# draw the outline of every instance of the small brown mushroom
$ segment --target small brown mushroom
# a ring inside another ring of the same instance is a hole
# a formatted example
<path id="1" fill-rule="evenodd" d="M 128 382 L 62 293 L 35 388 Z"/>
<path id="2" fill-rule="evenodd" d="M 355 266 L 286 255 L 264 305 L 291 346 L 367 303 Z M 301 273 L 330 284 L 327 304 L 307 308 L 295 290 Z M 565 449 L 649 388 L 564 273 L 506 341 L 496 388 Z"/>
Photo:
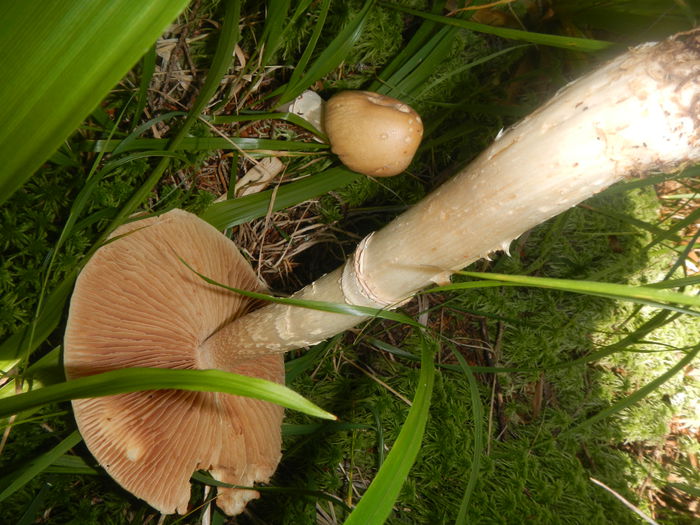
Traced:
<path id="1" fill-rule="evenodd" d="M 397 175 L 408 167 L 421 141 L 423 130 L 421 118 L 411 107 L 394 98 L 367 91 L 344 91 L 333 96 L 326 102 L 324 114 L 324 128 L 330 142 L 332 151 L 339 156 L 342 163 L 352 170 L 374 177 L 383 177 Z"/>
<path id="2" fill-rule="evenodd" d="M 250 310 L 251 300 L 205 282 L 183 263 L 183 259 L 197 271 L 231 287 L 258 291 L 262 284 L 231 241 L 206 222 L 180 209 L 159 216 L 133 222 L 116 229 L 110 242 L 97 251 L 79 275 L 71 302 L 65 338 L 65 368 L 69 379 L 127 367 L 151 367 L 181 369 L 219 369 L 283 383 L 284 379 L 283 354 L 239 356 L 232 347 L 225 360 L 201 353 L 200 346 L 218 328 Z M 217 480 L 246 487 L 270 479 L 280 459 L 282 408 L 267 402 L 220 393 L 168 390 L 155 390 L 73 401 L 77 425 L 90 451 L 110 475 L 126 489 L 163 513 L 186 512 L 190 496 L 190 476 L 198 469 L 209 470 Z M 240 513 L 249 500 L 259 496 L 258 491 L 220 487 L 216 504 L 229 515 Z"/>

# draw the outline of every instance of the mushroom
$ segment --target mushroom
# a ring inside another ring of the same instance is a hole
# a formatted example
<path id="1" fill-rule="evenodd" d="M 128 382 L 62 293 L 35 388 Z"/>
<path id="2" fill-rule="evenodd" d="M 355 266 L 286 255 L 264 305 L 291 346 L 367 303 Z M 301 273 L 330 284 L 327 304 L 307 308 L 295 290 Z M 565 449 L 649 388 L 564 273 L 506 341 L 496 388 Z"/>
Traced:
<path id="1" fill-rule="evenodd" d="M 399 174 L 408 167 L 421 141 L 423 130 L 421 118 L 411 107 L 394 98 L 367 91 L 343 91 L 331 97 L 326 104 L 323 118 L 325 131 L 328 136 L 332 151 L 339 156 L 342 163 L 352 170 L 371 176 L 386 177 Z"/>
<path id="2" fill-rule="evenodd" d="M 327 134 L 333 153 L 337 154 L 344 165 L 357 172 L 374 177 L 385 177 L 397 175 L 409 166 L 422 139 L 423 129 L 422 120 L 416 111 L 406 104 L 395 98 L 368 91 L 343 91 L 333 96 L 326 102 L 313 91 L 306 91 L 293 101 L 277 109 L 291 112 L 305 119 L 314 126 Z"/>
<path id="3" fill-rule="evenodd" d="M 507 253 L 512 240 L 537 225 L 626 177 L 640 177 L 659 171 L 670 172 L 700 161 L 700 30 L 696 29 L 659 42 L 639 45 L 559 91 L 550 101 L 504 133 L 499 133 L 492 145 L 443 185 L 381 229 L 364 237 L 346 263 L 292 295 L 295 299 L 344 303 L 376 309 L 394 309 L 410 299 L 414 293 L 434 283 L 444 283 L 454 272 L 500 249 Z M 300 308 L 280 303 L 267 305 L 225 326 L 207 341 L 207 348 L 215 354 L 225 350 L 226 341 L 235 338 L 239 347 L 281 352 L 314 344 L 359 324 L 363 317 Z"/>
<path id="4" fill-rule="evenodd" d="M 128 223 L 115 231 L 110 242 L 98 250 L 80 273 L 71 302 L 64 344 L 66 376 L 74 378 L 127 367 L 152 367 L 182 369 L 219 369 L 283 383 L 284 379 L 283 354 L 239 355 L 234 343 L 229 343 L 227 352 L 214 357 L 202 352 L 200 346 L 216 329 L 251 310 L 251 300 L 205 282 L 183 263 L 183 259 L 195 270 L 229 286 L 252 290 L 261 289 L 261 282 L 231 241 L 209 224 L 183 210 L 172 210 L 164 215 Z M 159 390 L 72 401 L 79 430 L 93 456 L 121 486 L 165 514 L 186 512 L 190 496 L 190 476 L 198 469 L 209 470 L 215 479 L 231 484 L 247 486 L 270 479 L 280 459 L 282 407 L 266 402 L 227 394 L 173 390 Z M 256 490 L 219 488 L 217 504 L 226 514 L 239 514 L 249 500 L 260 496 Z"/>

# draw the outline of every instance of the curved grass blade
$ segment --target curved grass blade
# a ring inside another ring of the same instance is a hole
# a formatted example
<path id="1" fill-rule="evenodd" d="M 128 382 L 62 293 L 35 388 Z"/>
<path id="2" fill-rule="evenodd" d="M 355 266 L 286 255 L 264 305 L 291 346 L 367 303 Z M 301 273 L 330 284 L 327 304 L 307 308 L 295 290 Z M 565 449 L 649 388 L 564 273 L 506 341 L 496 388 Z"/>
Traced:
<path id="1" fill-rule="evenodd" d="M 667 238 L 675 242 L 680 241 L 680 237 L 671 234 L 665 229 L 623 213 L 619 213 L 611 209 L 598 208 L 585 204 L 579 204 L 579 207 L 599 214 L 604 216 L 609 217 L 631 225 L 651 233 L 654 239 L 659 238 L 665 239 Z"/>
<path id="2" fill-rule="evenodd" d="M 330 8 L 330 0 L 322 0 L 317 17 L 316 23 L 312 32 L 309 38 L 305 49 L 295 66 L 289 81 L 284 90 L 281 98 L 278 104 L 283 104 L 294 99 L 296 95 L 290 96 L 291 87 L 297 84 L 302 76 L 311 58 L 319 39 Z"/>
<path id="3" fill-rule="evenodd" d="M 3 124 L 0 130 L 0 203 L 4 201 L 33 174 L 95 107 L 108 92 L 133 65 L 187 4 L 187 0 L 108 0 L 77 2 L 70 0 L 57 0 L 50 3 L 35 1 L 5 3 L 0 13 L 0 69 L 9 73 L 0 84 L 0 120 Z"/>
<path id="4" fill-rule="evenodd" d="M 502 38 L 522 41 L 534 44 L 563 48 L 574 51 L 593 52 L 600 51 L 611 47 L 614 43 L 598 40 L 545 34 L 488 25 L 452 17 L 448 17 L 421 11 L 386 2 L 381 2 L 382 6 L 394 9 L 440 23 L 487 34 L 498 36 Z"/>
<path id="5" fill-rule="evenodd" d="M 316 128 L 308 121 L 293 113 L 287 112 L 268 112 L 266 113 L 243 113 L 236 115 L 215 116 L 210 120 L 214 124 L 226 124 L 234 122 L 254 121 L 268 119 L 278 119 L 287 121 L 305 129 L 308 131 L 325 140 L 326 135 Z"/>
<path id="6" fill-rule="evenodd" d="M 21 388 L 22 392 L 52 384 L 65 380 L 63 369 L 60 362 L 60 347 L 55 347 L 37 361 L 29 366 L 23 375 Z M 15 379 L 10 379 L 0 387 L 0 399 L 11 397 L 17 394 L 18 387 L 15 382 Z"/>
<path id="7" fill-rule="evenodd" d="M 335 420 L 336 417 L 320 408 L 289 388 L 274 382 L 218 370 L 181 370 L 150 368 L 130 368 L 111 371 L 68 381 L 0 400 L 0 418 L 43 405 L 75 399 L 105 396 L 136 391 L 170 389 L 209 392 L 220 392 L 263 400 L 316 417 Z"/>
<path id="8" fill-rule="evenodd" d="M 345 303 L 336 303 L 313 300 L 305 300 L 293 298 L 286 298 L 278 297 L 258 292 L 254 292 L 228 286 L 218 282 L 194 270 L 187 262 L 180 258 L 180 261 L 189 269 L 206 282 L 213 285 L 253 299 L 322 311 L 339 314 L 366 317 L 380 318 L 395 321 L 420 329 L 424 327 L 409 316 L 403 314 L 391 311 L 347 304 Z"/>
<path id="9" fill-rule="evenodd" d="M 700 315 L 698 311 L 669 306 L 669 303 L 700 307 L 700 297 L 692 296 L 682 293 L 645 286 L 636 286 L 580 280 L 550 278 L 462 271 L 457 274 L 498 282 L 507 286 L 527 286 L 573 292 L 641 303 L 694 315 Z M 431 288 L 430 291 L 445 291 L 485 286 L 486 283 L 466 282 Z"/>
<path id="10" fill-rule="evenodd" d="M 421 367 L 418 385 L 411 409 L 391 450 L 368 488 L 346 521 L 344 525 L 382 525 L 388 517 L 420 449 L 428 417 L 435 374 L 433 357 L 434 353 L 426 341 L 423 341 Z"/>
<path id="11" fill-rule="evenodd" d="M 22 357 L 29 354 L 50 335 L 59 323 L 63 313 L 63 309 L 67 301 L 77 274 L 77 269 L 74 273 L 70 274 L 48 295 L 43 307 L 36 319 L 12 335 L 0 345 L 0 377 L 16 366 Z"/>
<path id="12" fill-rule="evenodd" d="M 157 53 L 156 52 L 156 47 L 154 44 L 146 53 L 143 57 L 141 63 L 141 76 L 136 107 L 134 111 L 131 128 L 134 129 L 137 125 L 146 106 L 147 102 L 148 89 L 155 71 Z"/>
<path id="13" fill-rule="evenodd" d="M 129 144 L 138 139 L 139 136 L 156 124 L 167 121 L 175 117 L 188 115 L 187 113 L 182 111 L 173 111 L 171 112 L 163 113 L 137 126 L 125 137 L 116 142 L 117 144 L 111 152 L 114 156 L 123 152 L 128 148 Z"/>
<path id="14" fill-rule="evenodd" d="M 328 145 L 312 142 L 307 142 L 252 138 L 230 137 L 187 137 L 178 142 L 176 146 L 168 147 L 169 139 L 139 138 L 131 140 L 127 143 L 121 140 L 103 140 L 85 141 L 80 146 L 81 151 L 100 152 L 114 152 L 118 147 L 120 152 L 139 150 L 167 149 L 171 151 L 181 151 L 245 150 L 246 151 L 257 150 L 274 151 L 278 154 L 283 151 L 318 151 L 328 149 Z"/>
<path id="15" fill-rule="evenodd" d="M 38 521 L 38 516 L 45 505 L 45 501 L 49 494 L 52 487 L 48 483 L 44 483 L 38 493 L 33 499 L 21 517 L 17 522 L 16 525 L 32 525 Z"/>
<path id="16" fill-rule="evenodd" d="M 344 167 L 337 167 L 282 186 L 274 190 L 268 190 L 246 196 L 217 203 L 211 205 L 201 214 L 201 218 L 221 230 L 235 226 L 264 216 L 270 211 L 277 211 L 317 197 L 335 189 L 346 186 L 362 176 Z"/>
<path id="17" fill-rule="evenodd" d="M 9 473 L 0 482 L 0 487 L 2 490 L 0 493 L 0 503 L 13 494 L 47 468 L 66 452 L 79 443 L 82 439 L 78 431 L 74 431 L 51 450 L 30 461 L 17 471 Z"/>
<path id="18" fill-rule="evenodd" d="M 470 468 L 469 479 L 463 495 L 455 525 L 465 525 L 467 522 L 467 511 L 469 506 L 469 502 L 480 473 L 481 460 L 484 448 L 483 425 L 484 410 L 479 393 L 477 382 L 471 369 L 462 355 L 458 352 L 453 352 L 459 363 L 461 369 L 468 380 L 471 398 L 472 410 L 474 425 L 474 440 L 473 459 Z"/>
<path id="19" fill-rule="evenodd" d="M 422 86 L 432 76 L 436 69 L 448 55 L 453 45 L 454 38 L 459 29 L 451 27 L 444 27 L 435 34 L 416 54 L 404 62 L 401 66 L 386 82 L 379 90 L 380 93 L 399 98 L 415 98 L 417 89 Z"/>
<path id="20" fill-rule="evenodd" d="M 262 55 L 261 60 L 263 66 L 268 65 L 281 44 L 283 35 L 283 24 L 287 18 L 287 14 L 290 6 L 290 0 L 278 0 L 267 3 L 267 11 L 264 29 L 260 38 L 260 46 L 262 49 Z"/>
<path id="21" fill-rule="evenodd" d="M 204 83 L 185 119 L 175 135 L 168 144 L 166 151 L 174 151 L 187 136 L 191 128 L 205 109 L 213 95 L 219 87 L 222 79 L 230 67 L 235 48 L 240 36 L 239 27 L 241 2 L 237 0 L 223 0 L 224 8 L 223 23 L 212 62 Z M 165 156 L 156 166 L 143 184 L 121 208 L 96 244 L 100 245 L 106 239 L 107 235 L 124 221 L 148 196 L 158 182 L 170 163 L 170 157 Z"/>
<path id="22" fill-rule="evenodd" d="M 576 425 L 564 431 L 561 435 L 569 435 L 577 431 L 590 426 L 599 421 L 617 413 L 633 405 L 658 388 L 676 374 L 681 371 L 693 361 L 700 352 L 700 346 L 697 346 L 694 350 L 690 351 L 671 368 L 630 395 L 618 402 Z"/>
<path id="23" fill-rule="evenodd" d="M 511 46 L 474 60 L 455 69 L 435 80 L 432 83 L 421 86 L 421 90 L 415 95 L 418 99 L 438 85 L 446 81 L 453 76 L 458 75 L 475 67 L 495 59 L 500 56 L 517 50 L 521 50 L 528 47 L 527 43 L 522 45 Z"/>
<path id="24" fill-rule="evenodd" d="M 45 469 L 45 473 L 51 473 L 68 475 L 72 475 L 76 474 L 81 475 L 100 475 L 101 472 L 86 462 L 82 457 L 68 454 L 64 454 L 64 455 L 56 459 L 50 466 Z"/>
<path id="25" fill-rule="evenodd" d="M 435 28 L 439 27 L 436 22 L 424 19 L 420 26 L 411 39 L 381 72 L 376 80 L 367 88 L 372 91 L 388 94 L 388 88 L 387 84 L 392 84 L 388 81 L 394 74 L 408 62 L 415 60 L 415 57 L 424 50 L 426 43 L 434 36 Z M 441 12 L 443 2 L 433 2 L 433 12 L 437 13 Z"/>
<path id="26" fill-rule="evenodd" d="M 290 487 L 261 486 L 257 485 L 252 487 L 230 484 L 216 480 L 207 471 L 199 471 L 192 474 L 192 479 L 210 486 L 254 490 L 264 493 L 273 493 L 306 496 L 330 501 L 339 505 L 349 512 L 351 510 L 343 500 L 334 495 L 315 490 Z"/>
<path id="27" fill-rule="evenodd" d="M 361 34 L 370 9 L 376 0 L 367 0 L 359 13 L 337 35 L 303 74 L 296 75 L 297 71 L 301 72 L 305 68 L 305 64 L 297 66 L 289 82 L 279 100 L 277 104 L 283 104 L 292 100 L 318 80 L 336 68 L 343 62 Z M 301 59 L 308 59 L 306 51 Z"/>

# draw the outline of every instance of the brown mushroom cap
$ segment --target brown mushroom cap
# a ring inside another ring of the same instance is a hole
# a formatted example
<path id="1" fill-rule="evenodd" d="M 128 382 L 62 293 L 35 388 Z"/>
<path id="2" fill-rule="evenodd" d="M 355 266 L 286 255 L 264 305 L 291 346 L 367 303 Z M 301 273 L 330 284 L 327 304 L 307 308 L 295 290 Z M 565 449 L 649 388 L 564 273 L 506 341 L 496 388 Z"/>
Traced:
<path id="1" fill-rule="evenodd" d="M 420 116 L 409 106 L 394 98 L 367 91 L 343 91 L 331 97 L 325 105 L 324 118 L 324 128 L 334 153 L 338 155 L 342 163 L 352 170 L 371 176 L 380 177 L 397 175 L 408 167 L 422 139 L 423 127 Z"/>
<path id="2" fill-rule="evenodd" d="M 206 222 L 183 210 L 174 210 L 163 215 L 126 224 L 113 232 L 112 241 L 97 251 L 79 275 L 71 302 L 65 338 L 65 368 L 69 379 L 127 367 L 152 367 L 182 369 L 212 368 L 210 357 L 199 353 L 200 344 L 224 324 L 246 312 L 251 300 L 205 282 L 182 263 L 179 256 L 197 271 L 229 286 L 251 290 L 261 289 L 261 282 L 230 240 Z M 163 513 L 186 512 L 190 496 L 190 477 L 195 470 L 209 470 L 219 481 L 246 486 L 270 479 L 280 459 L 282 408 L 274 404 L 229 394 L 171 390 L 158 390 L 73 401 L 76 420 L 86 444 L 101 465 L 119 484 Z M 233 347 L 228 362 L 217 362 L 219 369 L 283 383 L 284 379 L 283 354 L 238 358 Z M 241 512 L 247 501 L 260 495 L 255 491 L 220 487 L 216 504 L 229 515 Z"/>

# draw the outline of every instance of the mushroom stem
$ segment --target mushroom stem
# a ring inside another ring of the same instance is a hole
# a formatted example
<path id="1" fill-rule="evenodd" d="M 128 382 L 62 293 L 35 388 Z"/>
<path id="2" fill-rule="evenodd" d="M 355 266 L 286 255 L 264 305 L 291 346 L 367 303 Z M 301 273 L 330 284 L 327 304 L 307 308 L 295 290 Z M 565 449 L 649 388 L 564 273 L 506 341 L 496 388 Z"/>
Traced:
<path id="1" fill-rule="evenodd" d="M 382 229 L 366 237 L 345 265 L 296 293 L 294 297 L 382 308 L 394 308 L 431 283 L 445 283 L 453 272 L 500 249 L 507 252 L 511 241 L 522 233 L 626 177 L 639 177 L 655 171 L 671 172 L 700 159 L 698 120 L 700 116 L 700 30 L 677 35 L 661 43 L 639 45 L 592 73 L 567 86 L 534 113 L 498 137 L 490 147 L 447 183 Z M 273 304 L 239 318 L 219 331 L 204 344 L 217 355 L 229 352 L 232 347 L 243 353 L 266 351 L 280 352 L 313 344 L 360 323 L 364 318 Z"/>

